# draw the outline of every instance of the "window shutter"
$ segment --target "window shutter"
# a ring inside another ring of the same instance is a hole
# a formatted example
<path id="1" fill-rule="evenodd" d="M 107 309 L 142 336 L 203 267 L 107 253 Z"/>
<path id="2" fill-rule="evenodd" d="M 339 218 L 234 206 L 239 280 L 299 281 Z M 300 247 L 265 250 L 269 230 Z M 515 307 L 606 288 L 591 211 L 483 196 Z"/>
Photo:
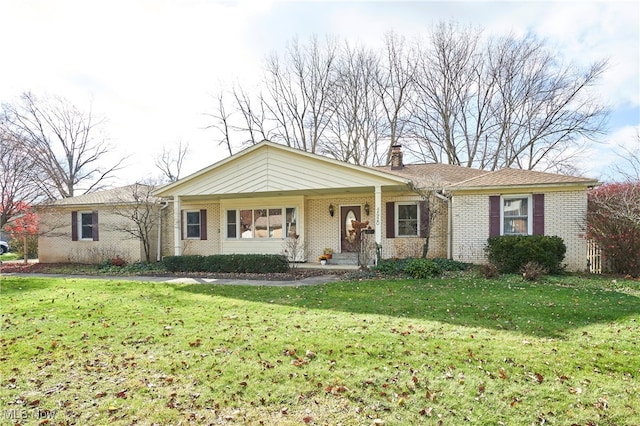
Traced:
<path id="1" fill-rule="evenodd" d="M 99 241 L 99 236 L 98 215 L 98 211 L 92 211 L 92 237 L 93 241 Z"/>
<path id="2" fill-rule="evenodd" d="M 207 240 L 207 217 L 206 213 L 207 213 L 206 209 L 201 209 L 200 212 L 200 239 L 203 240 Z"/>
<path id="3" fill-rule="evenodd" d="M 395 202 L 386 202 L 386 238 L 395 238 Z"/>
<path id="4" fill-rule="evenodd" d="M 72 241 L 78 241 L 78 212 L 76 211 L 72 211 L 71 214 L 71 237 Z"/>
<path id="5" fill-rule="evenodd" d="M 544 194 L 533 194 L 533 235 L 544 235 Z"/>
<path id="6" fill-rule="evenodd" d="M 490 196 L 489 199 L 489 237 L 497 236 L 501 235 L 500 224 L 501 220 L 500 216 L 501 208 L 501 196 Z"/>
<path id="7" fill-rule="evenodd" d="M 184 229 L 185 227 L 183 222 L 184 218 L 184 210 L 181 210 L 180 213 L 180 230 L 181 240 L 184 240 Z"/>
<path id="8" fill-rule="evenodd" d="M 419 206 L 420 212 L 420 222 L 419 226 L 420 232 L 420 238 L 428 238 L 428 232 L 430 224 L 429 221 L 429 205 L 428 201 L 421 201 Z"/>

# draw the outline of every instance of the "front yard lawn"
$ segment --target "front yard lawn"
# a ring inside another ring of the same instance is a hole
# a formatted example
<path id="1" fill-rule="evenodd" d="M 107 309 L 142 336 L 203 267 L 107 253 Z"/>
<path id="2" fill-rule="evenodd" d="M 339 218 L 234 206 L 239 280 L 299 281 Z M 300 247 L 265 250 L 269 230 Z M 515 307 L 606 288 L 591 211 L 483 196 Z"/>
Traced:
<path id="1" fill-rule="evenodd" d="M 524 282 L 516 275 L 490 281 L 467 273 L 451 278 L 425 280 L 355 281 L 303 287 L 262 287 L 142 283 L 138 282 L 5 276 L 0 281 L 1 336 L 0 397 L 3 424 L 102 424 L 121 425 L 182 424 L 347 425 L 466 424 L 519 425 L 640 425 L 640 281 L 605 278 L 551 277 L 537 283 Z"/>

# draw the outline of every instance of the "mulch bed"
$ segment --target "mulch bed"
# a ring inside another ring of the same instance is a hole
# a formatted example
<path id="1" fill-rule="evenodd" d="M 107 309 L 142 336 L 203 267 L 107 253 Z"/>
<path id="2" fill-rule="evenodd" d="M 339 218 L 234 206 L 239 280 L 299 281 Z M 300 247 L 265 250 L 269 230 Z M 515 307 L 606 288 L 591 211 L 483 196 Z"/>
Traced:
<path id="1" fill-rule="evenodd" d="M 275 281 L 289 281 L 298 280 L 310 277 L 328 275 L 344 276 L 354 271 L 337 270 L 333 269 L 301 269 L 285 273 L 269 273 L 265 274 L 255 273 L 248 273 L 244 274 L 234 273 L 186 273 L 182 272 L 178 273 L 146 271 L 139 274 L 122 274 L 123 277 L 136 275 L 162 277 L 183 277 L 229 279 L 241 279 Z M 87 268 L 80 268 L 74 272 L 72 264 L 51 264 L 31 263 L 25 264 L 21 262 L 5 262 L 0 265 L 0 273 L 18 273 L 59 274 L 64 270 L 64 274 L 93 275 L 97 276 L 104 275 L 115 275 L 111 272 L 103 273 L 96 271 L 87 272 Z"/>

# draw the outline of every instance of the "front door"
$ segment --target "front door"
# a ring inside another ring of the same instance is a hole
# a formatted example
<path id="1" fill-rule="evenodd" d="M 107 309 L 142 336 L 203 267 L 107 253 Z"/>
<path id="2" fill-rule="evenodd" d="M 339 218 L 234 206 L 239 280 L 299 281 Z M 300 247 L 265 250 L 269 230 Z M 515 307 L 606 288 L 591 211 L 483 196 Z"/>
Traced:
<path id="1" fill-rule="evenodd" d="M 360 206 L 341 206 L 340 210 L 341 224 L 341 252 L 357 252 L 358 248 L 354 241 L 354 237 L 352 233 L 349 232 L 353 230 L 352 220 L 360 221 L 361 215 Z"/>

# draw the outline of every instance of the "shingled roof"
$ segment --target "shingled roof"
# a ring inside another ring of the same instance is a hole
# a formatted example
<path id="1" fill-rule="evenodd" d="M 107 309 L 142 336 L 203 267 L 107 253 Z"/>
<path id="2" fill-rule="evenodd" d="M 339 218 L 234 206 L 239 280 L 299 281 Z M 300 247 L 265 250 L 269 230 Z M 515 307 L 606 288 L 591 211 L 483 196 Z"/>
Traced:
<path id="1" fill-rule="evenodd" d="M 563 175 L 559 174 L 527 170 L 508 168 L 486 173 L 451 185 L 449 189 L 476 188 L 485 188 L 490 187 L 513 186 L 546 185 L 566 185 L 571 184 L 594 185 L 598 184 L 597 180 L 581 177 Z"/>
<path id="2" fill-rule="evenodd" d="M 68 198 L 57 200 L 50 204 L 52 206 L 76 206 L 87 205 L 110 204 L 122 204 L 135 203 L 134 195 L 136 186 L 140 189 L 137 191 L 145 194 L 150 190 L 150 186 L 142 184 L 133 184 L 126 186 L 105 190 Z M 158 202 L 162 199 L 155 197 L 150 197 L 150 199 Z"/>
<path id="3" fill-rule="evenodd" d="M 544 172 L 509 168 L 493 171 L 482 170 L 447 164 L 430 163 L 428 164 L 408 164 L 399 169 L 393 169 L 389 166 L 375 167 L 375 169 L 406 178 L 414 182 L 419 186 L 427 188 L 440 187 L 452 190 L 461 189 L 483 188 L 513 186 L 550 185 L 561 185 L 576 184 L 589 186 L 598 184 L 597 180 L 582 177 L 570 176 Z"/>
<path id="4" fill-rule="evenodd" d="M 435 163 L 428 163 L 424 164 L 407 164 L 399 169 L 393 169 L 389 166 L 374 167 L 374 169 L 396 175 L 415 182 L 418 186 L 427 188 L 432 187 L 447 187 L 456 183 L 484 175 L 487 171 L 447 164 Z"/>

